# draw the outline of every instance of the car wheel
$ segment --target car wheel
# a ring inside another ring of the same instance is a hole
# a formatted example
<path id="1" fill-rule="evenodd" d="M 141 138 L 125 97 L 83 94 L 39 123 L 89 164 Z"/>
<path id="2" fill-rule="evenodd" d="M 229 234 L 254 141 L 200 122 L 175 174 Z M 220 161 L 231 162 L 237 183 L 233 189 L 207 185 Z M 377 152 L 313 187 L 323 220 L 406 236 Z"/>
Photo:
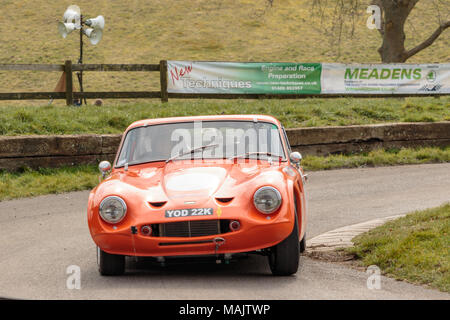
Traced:
<path id="1" fill-rule="evenodd" d="M 119 255 L 110 254 L 105 252 L 99 248 L 97 248 L 97 258 L 99 270 L 100 274 L 105 276 L 114 275 L 122 275 L 125 270 L 125 256 Z"/>
<path id="2" fill-rule="evenodd" d="M 295 215 L 294 227 L 290 235 L 284 240 L 270 249 L 269 258 L 269 264 L 273 275 L 284 276 L 292 275 L 297 272 L 299 264 L 300 253 L 299 232 L 297 214 L 297 208 L 295 208 Z"/>
<path id="3" fill-rule="evenodd" d="M 300 253 L 303 253 L 306 249 L 306 233 L 305 233 L 301 241 L 300 242 L 299 246 L 300 250 Z"/>

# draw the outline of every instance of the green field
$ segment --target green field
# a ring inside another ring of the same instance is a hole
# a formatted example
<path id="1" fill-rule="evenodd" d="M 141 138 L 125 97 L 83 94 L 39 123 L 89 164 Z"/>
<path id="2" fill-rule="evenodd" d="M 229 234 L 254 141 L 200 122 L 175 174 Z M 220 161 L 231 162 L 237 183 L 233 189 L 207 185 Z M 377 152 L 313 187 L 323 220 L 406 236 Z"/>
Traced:
<path id="1" fill-rule="evenodd" d="M 117 133 L 122 133 L 126 127 L 134 121 L 142 119 L 175 116 L 218 114 L 268 114 L 277 117 L 286 128 L 338 125 L 349 125 L 394 122 L 429 122 L 450 120 L 450 97 L 440 97 L 442 98 L 356 99 L 349 98 L 329 99 L 282 100 L 235 100 L 231 101 L 203 100 L 192 100 L 170 101 L 164 105 L 160 101 L 122 104 L 109 103 L 101 107 L 90 106 L 77 107 L 55 106 L 0 106 L 0 135 L 45 134 Z"/>
<path id="2" fill-rule="evenodd" d="M 242 61 L 343 62 L 381 62 L 377 50 L 382 42 L 377 30 L 369 30 L 366 26 L 367 15 L 366 8 L 367 0 L 362 0 L 354 26 L 353 36 L 347 27 L 341 36 L 341 41 L 337 43 L 335 31 L 331 29 L 337 22 L 331 19 L 321 19 L 312 9 L 312 1 L 302 0 L 273 0 L 273 7 L 267 8 L 267 0 L 192 0 L 188 2 L 180 0 L 164 0 L 96 1 L 78 0 L 77 3 L 86 17 L 94 17 L 100 14 L 104 15 L 106 22 L 103 40 L 96 46 L 89 44 L 86 38 L 84 63 L 158 63 L 161 59 L 184 60 Z M 62 63 L 69 59 L 75 63 L 78 58 L 79 37 L 75 32 L 63 40 L 57 31 L 57 25 L 70 1 L 19 0 L 2 0 L 0 5 L 3 19 L 0 19 L 0 63 Z M 153 90 L 159 87 L 159 73 L 117 73 L 85 72 L 85 91 L 136 90 Z M 443 15 L 448 9 L 448 1 L 435 1 L 421 0 L 411 14 L 406 24 L 406 45 L 409 49 L 426 39 L 438 25 L 436 3 Z M 0 92 L 52 91 L 60 76 L 59 72 L 41 72 L 15 71 L 11 72 L 0 72 Z M 446 30 L 433 45 L 410 59 L 409 63 L 449 62 L 450 31 Z M 334 11 L 334 1 L 328 1 L 327 12 Z"/>
<path id="3" fill-rule="evenodd" d="M 379 267 L 383 273 L 400 280 L 405 280 L 418 284 L 426 284 L 446 292 L 450 292 L 450 202 L 438 208 L 414 212 L 404 217 L 387 223 L 353 239 L 355 247 L 348 249 L 349 253 L 355 254 L 363 266 L 375 265 Z"/>

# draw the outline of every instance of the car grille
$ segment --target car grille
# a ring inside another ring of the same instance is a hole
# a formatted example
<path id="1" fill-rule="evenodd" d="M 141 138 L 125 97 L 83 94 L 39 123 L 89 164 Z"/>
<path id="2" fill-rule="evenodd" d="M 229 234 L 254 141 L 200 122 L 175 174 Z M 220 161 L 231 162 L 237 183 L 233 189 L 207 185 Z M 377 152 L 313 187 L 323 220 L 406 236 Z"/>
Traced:
<path id="1" fill-rule="evenodd" d="M 201 220 L 187 221 L 164 223 L 153 226 L 153 230 L 159 230 L 154 236 L 167 237 L 195 237 L 213 235 L 229 232 L 229 226 L 228 228 L 229 220 L 220 220 L 216 219 L 214 220 Z"/>

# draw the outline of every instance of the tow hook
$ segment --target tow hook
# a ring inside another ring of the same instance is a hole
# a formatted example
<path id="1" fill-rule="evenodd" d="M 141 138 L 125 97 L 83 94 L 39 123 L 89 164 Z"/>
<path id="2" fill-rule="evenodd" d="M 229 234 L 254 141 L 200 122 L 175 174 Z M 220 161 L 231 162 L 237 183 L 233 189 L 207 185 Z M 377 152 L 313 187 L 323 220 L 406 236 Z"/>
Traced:
<path id="1" fill-rule="evenodd" d="M 138 231 L 136 226 L 131 226 L 130 231 L 131 231 L 131 235 L 132 245 L 135 259 L 136 263 L 138 260 L 136 252 L 135 241 L 134 237 L 137 233 Z"/>
<path id="2" fill-rule="evenodd" d="M 219 247 L 223 245 L 225 243 L 225 239 L 221 237 L 217 237 L 213 239 L 215 246 L 216 264 L 220 264 L 222 262 L 221 259 L 219 259 L 218 251 Z"/>

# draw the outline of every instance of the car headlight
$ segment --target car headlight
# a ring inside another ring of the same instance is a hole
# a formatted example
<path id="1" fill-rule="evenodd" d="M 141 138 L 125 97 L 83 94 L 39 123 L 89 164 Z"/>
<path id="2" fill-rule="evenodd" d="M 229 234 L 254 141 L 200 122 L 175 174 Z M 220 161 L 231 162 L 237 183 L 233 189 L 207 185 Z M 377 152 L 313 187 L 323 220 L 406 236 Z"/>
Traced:
<path id="1" fill-rule="evenodd" d="M 265 214 L 270 214 L 276 211 L 280 207 L 282 199 L 280 192 L 276 189 L 272 187 L 267 186 L 259 189 L 255 192 L 254 197 L 254 204 L 257 209 L 261 212 Z"/>
<path id="2" fill-rule="evenodd" d="M 116 196 L 109 196 L 102 200 L 100 204 L 99 213 L 103 220 L 109 223 L 117 223 L 121 221 L 125 216 L 127 209 L 125 202 L 120 198 Z"/>

